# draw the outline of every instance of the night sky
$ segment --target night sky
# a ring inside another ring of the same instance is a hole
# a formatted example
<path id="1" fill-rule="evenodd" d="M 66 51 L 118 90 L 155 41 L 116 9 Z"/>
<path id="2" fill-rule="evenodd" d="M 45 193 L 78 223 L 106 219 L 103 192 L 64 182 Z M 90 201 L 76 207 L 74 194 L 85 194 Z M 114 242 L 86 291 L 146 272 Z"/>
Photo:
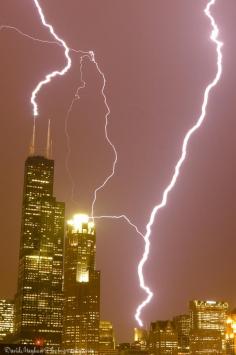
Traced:
<path id="1" fill-rule="evenodd" d="M 184 135 L 199 116 L 205 87 L 216 73 L 216 57 L 215 46 L 209 39 L 211 25 L 203 12 L 207 0 L 40 0 L 47 19 L 70 47 L 95 51 L 96 58 L 107 79 L 106 93 L 111 112 L 109 123 L 109 134 L 118 151 L 118 162 L 115 176 L 99 194 L 95 209 L 95 215 L 114 215 L 127 214 L 143 232 L 153 206 L 160 201 L 163 190 L 169 181 L 179 155 Z M 212 11 L 219 26 L 223 43 L 224 67 L 221 81 L 210 97 L 206 121 L 190 142 L 188 157 L 175 189 L 170 195 L 168 207 L 162 210 L 154 225 L 151 239 L 152 247 L 149 261 L 145 267 L 145 277 L 155 294 L 152 302 L 144 311 L 143 318 L 146 325 L 158 319 L 167 319 L 186 311 L 190 299 L 207 299 L 228 300 L 232 307 L 236 307 L 235 262 L 236 234 L 235 216 L 236 198 L 235 143 L 236 83 L 235 0 L 218 0 Z M 25 38 L 13 31 L 3 30 L 0 34 L 0 102 L 1 136 L 0 142 L 1 160 L 0 191 L 1 200 L 0 297 L 13 297 L 16 290 L 24 163 L 28 154 L 33 122 L 30 96 L 37 83 L 48 73 L 65 65 L 64 49 L 52 44 L 41 44 Z M 67 151 L 65 131 L 65 117 L 77 87 L 81 84 L 79 70 L 80 56 L 72 53 L 73 69 L 64 77 L 57 78 L 41 92 L 38 98 L 40 115 L 37 119 L 37 152 L 42 154 L 46 141 L 47 120 L 51 118 L 53 141 L 53 157 L 55 161 L 55 195 L 58 200 L 65 201 L 67 218 L 77 211 L 90 213 L 94 189 L 101 184 L 110 171 L 114 156 L 104 137 L 105 108 L 101 91 L 103 82 L 94 65 L 87 60 L 84 64 L 85 89 L 80 92 L 80 100 L 74 106 L 68 121 L 71 147 L 69 166 L 75 185 L 75 203 L 71 199 L 71 182 L 65 166 Z M 123 221 L 105 221 L 97 222 L 97 267 L 102 272 L 101 293 L 101 318 L 113 322 L 119 341 L 131 340 L 135 308 L 143 300 L 144 294 L 139 288 L 136 268 L 143 250 L 143 240 Z M 8 24 L 40 39 L 54 40 L 42 24 L 31 0 L 0 0 L 0 24 Z"/>

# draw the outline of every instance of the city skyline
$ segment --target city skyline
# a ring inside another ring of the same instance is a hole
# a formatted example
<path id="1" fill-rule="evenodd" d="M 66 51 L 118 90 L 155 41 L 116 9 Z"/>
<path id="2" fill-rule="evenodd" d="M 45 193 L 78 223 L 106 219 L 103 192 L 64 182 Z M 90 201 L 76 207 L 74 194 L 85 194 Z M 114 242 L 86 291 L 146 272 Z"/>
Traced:
<path id="1" fill-rule="evenodd" d="M 214 50 L 208 41 L 209 25 L 202 14 L 205 2 L 188 5 L 186 1 L 180 2 L 176 18 L 170 21 L 170 33 L 164 32 L 166 41 L 161 47 L 161 33 L 154 33 L 158 36 L 155 43 L 160 49 L 147 57 L 144 50 L 153 50 L 154 37 L 148 40 L 156 18 L 150 14 L 155 9 L 167 15 L 168 5 L 153 3 L 144 9 L 141 0 L 135 8 L 134 28 L 139 29 L 138 19 L 153 19 L 146 33 L 142 25 L 141 47 L 144 53 L 137 57 L 134 70 L 121 57 L 121 68 L 136 87 L 129 100 L 124 99 L 128 89 L 117 76 L 118 60 L 109 51 L 112 41 L 112 34 L 107 47 L 102 36 L 105 27 L 101 26 L 97 37 L 93 29 L 86 35 L 81 32 L 86 23 L 81 19 L 82 24 L 71 37 L 74 41 L 82 36 L 81 48 L 90 46 L 95 49 L 108 77 L 108 91 L 112 110 L 110 128 L 119 152 L 119 164 L 115 178 L 99 196 L 97 206 L 98 214 L 119 214 L 124 211 L 136 221 L 139 227 L 143 229 L 153 202 L 159 201 L 162 188 L 172 171 L 182 136 L 199 111 L 199 103 L 205 83 L 214 70 Z M 166 318 L 176 310 L 182 310 L 187 300 L 194 298 L 227 299 L 234 306 L 236 290 L 233 284 L 234 214 L 233 156 L 234 148 L 233 134 L 234 128 L 233 79 L 229 80 L 229 58 L 233 58 L 229 49 L 231 24 L 230 9 L 234 9 L 233 2 L 229 2 L 228 8 L 219 3 L 215 10 L 224 41 L 225 70 L 221 83 L 211 98 L 209 113 L 204 127 L 197 135 L 191 145 L 190 158 L 185 165 L 177 188 L 171 196 L 168 208 L 162 212 L 160 225 L 155 226 L 152 238 L 153 247 L 150 260 L 145 269 L 148 282 L 154 290 L 155 298 L 144 314 L 145 323 L 149 324 L 154 312 L 157 319 Z M 75 205 L 70 198 L 71 184 L 65 166 L 66 145 L 63 128 L 65 115 L 77 83 L 79 77 L 77 64 L 72 75 L 67 79 L 53 83 L 40 98 L 42 114 L 37 120 L 37 148 L 42 150 L 48 116 L 52 116 L 53 147 L 56 164 L 56 194 L 60 200 L 66 201 L 68 216 L 79 210 L 89 214 L 94 186 L 97 186 L 109 169 L 112 157 L 104 139 L 103 126 L 104 106 L 99 94 L 101 82 L 91 66 L 86 69 L 87 87 L 69 120 L 72 149 L 69 165 L 76 185 L 75 198 L 80 201 Z M 0 280 L 6 284 L 6 296 L 13 297 L 17 267 L 16 258 L 19 242 L 19 202 L 21 198 L 22 162 L 26 158 L 32 127 L 27 96 L 37 77 L 29 78 L 17 75 L 17 67 L 24 71 L 24 63 L 29 47 L 38 66 L 43 58 L 37 59 L 38 52 L 50 53 L 50 64 L 53 68 L 56 62 L 60 64 L 63 57 L 59 49 L 31 43 L 15 34 L 1 31 L 3 49 L 13 42 L 9 52 L 4 52 L 3 63 L 9 61 L 9 70 L 16 68 L 15 77 L 10 77 L 9 86 L 0 87 L 5 99 L 1 111 L 5 130 L 17 149 L 8 150 L 9 160 L 3 156 L 3 170 L 13 173 L 3 178 L 2 186 L 9 186 L 3 193 L 3 235 L 9 235 L 9 239 L 4 240 L 2 251 Z M 133 317 L 135 307 L 143 297 L 137 282 L 136 267 L 142 248 L 142 240 L 126 224 L 116 221 L 97 222 L 98 236 L 98 269 L 104 270 L 102 306 L 103 319 L 111 320 L 123 340 L 135 324 Z M 128 35 L 128 21 L 133 6 L 127 5 L 125 17 L 125 28 L 118 34 L 115 25 L 111 28 L 120 49 L 119 37 L 133 39 L 134 31 Z M 155 68 L 139 78 L 148 86 L 149 97 L 145 96 L 134 77 L 148 62 Z M 32 28 L 37 28 L 37 35 L 47 38 L 36 16 L 26 22 L 27 32 L 32 33 Z M 175 64 L 168 56 L 172 69 L 172 75 L 160 52 L 167 53 L 172 44 L 175 55 L 181 55 Z M 193 51 L 190 62 L 200 75 L 192 78 L 190 63 L 186 66 L 182 64 L 189 59 L 182 54 L 184 44 Z M 45 9 L 59 31 L 67 30 L 56 13 L 52 16 L 53 7 L 45 5 Z M 188 28 L 194 41 L 184 37 L 178 44 L 172 40 L 175 24 L 178 28 L 175 39 Z M 14 20 L 18 27 L 21 23 L 5 4 L 3 20 Z M 21 91 L 13 91 L 16 107 L 9 107 L 10 88 L 14 82 L 14 87 L 23 87 Z M 156 105 L 155 96 L 173 101 L 173 110 L 160 102 Z M 116 12 L 104 1 L 103 6 L 114 20 Z M 125 330 L 119 319 L 117 306 L 125 320 Z M 81 4 L 83 15 L 89 13 L 89 5 Z M 3 271 L 9 263 L 10 258 L 9 282 Z M 16 62 L 14 52 L 21 48 L 23 52 Z M 22 9 L 27 8 L 25 1 L 20 7 L 14 3 L 22 16 Z M 32 64 L 26 73 L 39 73 Z M 183 20 L 189 16 L 193 22 L 192 27 Z M 172 84 L 171 75 L 177 77 L 178 85 Z M 58 6 L 59 13 L 65 8 L 61 0 Z M 160 32 L 165 29 L 165 22 L 159 22 Z M 135 41 L 133 45 L 137 54 L 140 43 Z M 2 152 L 7 144 L 7 138 L 3 137 Z M 65 18 L 72 16 L 69 6 Z M 47 62 L 40 70 L 43 74 L 47 68 Z M 194 26 L 200 24 L 202 29 L 199 33 Z M 123 7 L 116 5 L 121 17 Z M 126 46 L 129 60 L 134 59 Z M 139 147 L 139 143 L 144 137 L 144 147 Z M 174 294 L 177 287 L 181 288 L 180 294 Z M 123 99 L 124 105 L 120 105 L 119 93 Z M 187 81 L 178 88 L 183 77 Z M 6 252 L 9 248 L 8 240 L 14 249 Z M 7 221 L 11 212 L 12 225 Z M 156 69 L 155 81 L 151 75 Z M 153 64 L 154 57 L 160 66 Z M 80 10 L 73 1 L 72 6 Z M 124 264 L 118 264 L 121 257 Z M 207 61 L 200 65 L 204 57 Z M 186 17 L 181 16 L 182 9 Z M 137 125 L 134 119 L 137 114 Z M 12 132 L 11 126 L 16 127 Z"/>
<path id="2" fill-rule="evenodd" d="M 119 343 L 116 338 L 112 322 L 100 320 L 99 333 L 97 324 L 94 329 L 97 317 L 91 316 L 90 321 L 83 323 L 93 308 L 97 313 L 98 308 L 91 303 L 86 306 L 82 306 L 86 297 L 97 294 L 96 287 L 92 286 L 95 280 L 92 272 L 90 281 L 84 279 L 85 274 L 81 274 L 81 266 L 77 270 L 78 281 L 77 286 L 84 295 L 82 289 L 86 290 L 87 296 L 78 300 L 78 307 L 72 302 L 74 289 L 73 276 L 69 274 L 72 285 L 68 284 L 70 288 L 70 296 L 68 300 L 65 292 L 65 301 L 72 304 L 64 309 L 64 322 L 63 331 L 67 345 L 63 341 L 59 349 L 45 339 L 40 331 L 33 344 L 12 344 L 13 320 L 13 302 L 5 299 L 0 299 L 0 315 L 1 319 L 0 330 L 0 352 L 8 353 L 8 348 L 20 350 L 24 353 L 36 346 L 43 351 L 54 353 L 66 351 L 73 351 L 77 354 L 123 355 L 196 355 L 200 353 L 206 355 L 212 354 L 223 355 L 235 355 L 236 351 L 236 309 L 230 311 L 228 303 L 209 300 L 190 300 L 188 312 L 174 317 L 168 320 L 157 320 L 151 323 L 148 329 L 138 328 L 133 328 L 133 338 L 127 343 Z M 82 217 L 84 222 L 76 225 L 73 234 L 68 233 L 69 241 L 74 249 L 73 255 L 76 250 L 76 243 L 83 255 L 84 238 L 89 237 L 88 242 L 94 241 L 93 234 L 88 235 L 87 231 L 91 232 L 94 227 L 88 220 L 84 221 L 85 215 L 76 215 L 77 219 Z M 68 311 L 70 307 L 77 309 L 72 323 L 73 312 Z M 79 310 L 80 316 L 78 320 L 77 315 Z M 80 263 L 83 259 L 80 254 Z M 78 280 L 83 276 L 83 281 Z M 73 266 L 73 261 L 69 266 Z M 91 290 L 87 293 L 91 286 Z"/>
<path id="3" fill-rule="evenodd" d="M 13 331 L 13 335 L 8 341 L 25 344 L 45 344 L 56 347 L 62 345 L 64 349 L 83 348 L 85 343 L 88 352 L 98 353 L 100 309 L 100 271 L 95 270 L 96 240 L 95 224 L 90 216 L 83 214 L 75 214 L 72 219 L 65 221 L 65 206 L 63 202 L 58 202 L 53 195 L 54 177 L 54 161 L 49 154 L 48 144 L 46 144 L 45 154 L 40 156 L 30 144 L 30 154 L 25 161 L 22 213 L 21 240 L 19 258 L 18 291 L 15 296 L 15 301 L 1 299 L 2 309 L 2 315 L 6 314 L 6 328 L 10 335 Z M 195 300 L 189 302 L 189 314 L 177 315 L 173 316 L 173 320 L 159 320 L 150 324 L 150 345 L 153 341 L 152 334 L 156 326 L 164 331 L 164 344 L 172 344 L 174 349 L 181 345 L 183 340 L 179 337 L 186 328 L 192 328 L 192 334 L 190 339 L 198 348 L 198 338 L 194 341 L 194 331 L 212 331 L 207 336 L 211 336 L 210 344 L 221 347 L 221 336 L 215 330 L 219 331 L 225 337 L 227 323 L 227 319 L 235 307 L 229 308 L 229 304 L 225 301 L 207 300 Z M 147 345 L 148 327 L 134 329 L 134 343 L 139 342 L 142 350 L 146 350 Z M 13 301 L 15 305 L 14 327 L 9 325 L 12 311 Z M 215 317 L 220 320 L 220 328 L 214 328 Z M 62 291 L 62 267 L 64 263 L 64 286 Z M 110 324 L 106 321 L 100 321 L 100 328 L 102 332 L 102 324 Z M 182 349 L 189 349 L 189 335 L 188 342 Z M 50 121 L 48 127 L 48 139 L 50 136 Z M 33 138 L 32 143 L 36 135 L 33 130 Z M 80 329 L 77 335 L 77 325 Z M 204 345 L 209 349 L 211 345 Z M 32 327 L 32 333 L 28 330 Z"/>

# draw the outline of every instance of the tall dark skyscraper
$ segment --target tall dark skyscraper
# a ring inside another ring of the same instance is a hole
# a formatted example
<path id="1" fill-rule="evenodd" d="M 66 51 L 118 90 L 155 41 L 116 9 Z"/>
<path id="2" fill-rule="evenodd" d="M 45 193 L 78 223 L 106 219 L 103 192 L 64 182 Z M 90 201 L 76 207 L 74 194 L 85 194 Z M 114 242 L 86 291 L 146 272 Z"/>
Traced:
<path id="1" fill-rule="evenodd" d="M 100 310 L 100 272 L 95 269 L 96 237 L 94 223 L 85 215 L 75 215 L 73 220 L 68 222 L 65 244 L 64 286 L 64 294 L 65 298 L 63 324 L 63 348 L 66 350 L 72 350 L 74 354 L 81 355 L 81 354 L 94 355 L 98 354 L 99 346 L 99 332 Z"/>
<path id="2" fill-rule="evenodd" d="M 62 326 L 62 315 L 63 297 L 62 290 L 63 268 L 64 213 L 64 203 L 57 201 L 53 194 L 54 168 L 54 161 L 45 157 L 32 155 L 27 158 L 25 164 L 22 216 L 18 279 L 17 292 L 15 302 L 15 329 L 14 342 L 24 344 L 31 344 L 40 339 L 49 345 L 57 347 L 61 344 Z"/>

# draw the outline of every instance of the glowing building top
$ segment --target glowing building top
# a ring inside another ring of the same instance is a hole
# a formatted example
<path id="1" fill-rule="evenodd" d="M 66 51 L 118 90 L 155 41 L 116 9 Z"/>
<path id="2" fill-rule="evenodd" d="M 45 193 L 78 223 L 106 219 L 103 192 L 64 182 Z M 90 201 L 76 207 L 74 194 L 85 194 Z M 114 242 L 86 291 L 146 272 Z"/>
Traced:
<path id="1" fill-rule="evenodd" d="M 212 353 L 212 349 L 214 349 L 214 352 L 218 354 L 226 354 L 225 331 L 225 324 L 229 306 L 227 302 L 219 302 L 212 300 L 194 300 L 189 303 L 190 313 L 190 353 L 192 354 L 199 353 L 204 354 L 208 354 Z"/>
<path id="2" fill-rule="evenodd" d="M 77 355 L 85 354 L 88 355 L 98 355 L 99 351 L 99 332 L 100 310 L 100 273 L 96 268 L 95 262 L 96 252 L 96 233 L 95 226 L 90 217 L 84 214 L 76 214 L 67 223 L 67 229 L 65 239 L 64 280 L 64 295 L 63 336 L 62 346 L 65 352 L 70 351 Z"/>
<path id="3" fill-rule="evenodd" d="M 94 235 L 95 233 L 95 227 L 94 222 L 90 220 L 89 216 L 85 214 L 77 214 L 73 216 L 73 219 L 69 220 L 67 223 L 72 233 L 78 233 Z"/>

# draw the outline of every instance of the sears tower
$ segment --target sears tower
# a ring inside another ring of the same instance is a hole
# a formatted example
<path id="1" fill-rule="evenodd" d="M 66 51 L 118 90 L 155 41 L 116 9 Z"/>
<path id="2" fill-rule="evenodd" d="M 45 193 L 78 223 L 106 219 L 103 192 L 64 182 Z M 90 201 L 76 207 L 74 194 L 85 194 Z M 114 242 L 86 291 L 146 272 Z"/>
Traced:
<path id="1" fill-rule="evenodd" d="M 25 162 L 22 214 L 18 278 L 17 292 L 15 302 L 15 331 L 14 342 L 24 344 L 38 344 L 39 342 L 54 347 L 59 347 L 61 342 L 62 322 L 62 311 L 63 297 L 62 288 L 63 266 L 64 211 L 64 203 L 57 201 L 53 194 L 54 170 L 54 162 L 50 157 L 50 124 L 49 126 L 46 153 L 45 156 L 35 155 L 34 148 L 35 133 L 33 136 L 33 142 L 30 155 Z"/>

